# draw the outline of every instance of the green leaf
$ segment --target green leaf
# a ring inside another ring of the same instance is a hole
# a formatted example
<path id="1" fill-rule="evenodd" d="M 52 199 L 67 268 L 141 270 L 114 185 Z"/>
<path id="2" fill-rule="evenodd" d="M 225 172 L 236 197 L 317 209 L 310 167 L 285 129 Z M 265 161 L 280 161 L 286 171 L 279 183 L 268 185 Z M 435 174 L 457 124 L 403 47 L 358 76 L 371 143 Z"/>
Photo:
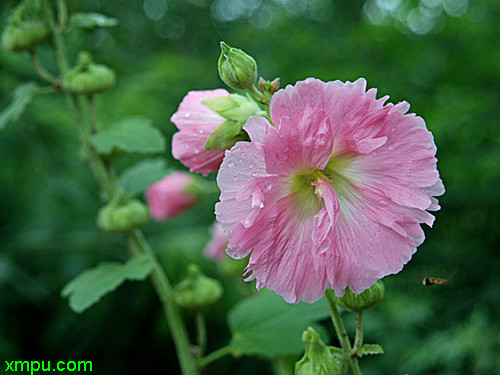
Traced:
<path id="1" fill-rule="evenodd" d="M 77 12 L 72 15 L 70 19 L 70 25 L 73 27 L 78 27 L 89 28 L 89 29 L 97 27 L 110 27 L 118 25 L 118 19 L 108 17 L 104 15 L 97 13 L 93 13 Z"/>
<path id="2" fill-rule="evenodd" d="M 28 82 L 21 85 L 17 86 L 13 93 L 13 99 L 11 103 L 0 113 L 0 130 L 2 130 L 8 123 L 13 122 L 18 120 L 24 111 L 27 105 L 31 102 L 37 91 L 38 87 L 34 82 Z"/>
<path id="3" fill-rule="evenodd" d="M 235 352 L 248 355 L 258 354 L 269 358 L 279 355 L 301 354 L 305 347 L 301 339 L 302 332 L 312 323 L 330 316 L 325 300 L 321 300 L 313 304 L 300 303 L 296 305 L 286 303 L 281 297 L 272 292 L 262 292 L 257 296 L 240 302 L 229 312 L 228 319 L 229 327 L 232 334 L 230 346 Z"/>
<path id="4" fill-rule="evenodd" d="M 120 175 L 119 180 L 120 185 L 125 189 L 126 197 L 129 198 L 136 196 L 142 192 L 153 183 L 168 175 L 169 171 L 166 166 L 165 160 L 161 159 L 149 159 L 140 162 L 127 169 Z"/>
<path id="5" fill-rule="evenodd" d="M 61 295 L 69 298 L 69 305 L 72 310 L 78 313 L 82 312 L 100 300 L 106 294 L 114 290 L 126 280 L 143 280 L 149 275 L 152 269 L 152 264 L 147 257 L 141 256 L 131 258 L 126 264 L 114 262 L 103 262 L 94 268 L 84 271 L 63 288 Z"/>
<path id="6" fill-rule="evenodd" d="M 381 346 L 377 344 L 364 344 L 361 348 L 360 353 L 359 351 L 358 356 L 370 355 L 383 354 L 384 352 Z"/>
<path id="7" fill-rule="evenodd" d="M 108 127 L 91 138 L 91 142 L 98 152 L 102 154 L 110 154 L 114 151 L 118 151 L 144 153 L 159 153 L 164 151 L 165 145 L 165 140 L 161 132 L 152 125 L 152 121 L 144 117 L 131 117 L 123 118 L 115 122 Z"/>

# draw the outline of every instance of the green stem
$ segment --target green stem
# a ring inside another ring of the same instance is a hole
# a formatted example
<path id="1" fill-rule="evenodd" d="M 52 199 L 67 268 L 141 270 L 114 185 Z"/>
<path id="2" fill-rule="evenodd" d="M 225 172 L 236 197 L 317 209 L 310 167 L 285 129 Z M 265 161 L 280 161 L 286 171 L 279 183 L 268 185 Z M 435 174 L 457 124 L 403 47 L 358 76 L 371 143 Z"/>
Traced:
<path id="1" fill-rule="evenodd" d="M 196 327 L 197 333 L 197 343 L 199 350 L 199 351 L 198 355 L 200 359 L 204 354 L 206 347 L 206 343 L 207 337 L 205 317 L 203 313 L 204 312 L 198 311 L 196 312 L 195 313 Z"/>
<path id="2" fill-rule="evenodd" d="M 330 289 L 325 292 L 325 296 L 331 315 L 332 321 L 336 331 L 339 341 L 341 345 L 345 361 L 346 361 L 350 368 L 353 375 L 362 375 L 356 358 L 351 357 L 352 348 L 345 328 L 341 317 L 333 298 L 334 297 L 333 290 Z"/>
<path id="3" fill-rule="evenodd" d="M 90 126 L 90 130 L 91 134 L 93 134 L 97 133 L 98 129 L 98 124 L 96 112 L 95 108 L 94 97 L 93 95 L 86 95 L 87 105 L 89 114 Z"/>
<path id="4" fill-rule="evenodd" d="M 198 365 L 200 369 L 204 368 L 205 367 L 210 363 L 224 356 L 232 353 L 232 349 L 228 346 L 225 346 L 213 352 L 202 358 L 198 361 Z"/>
<path id="5" fill-rule="evenodd" d="M 35 70 L 41 79 L 53 85 L 56 83 L 56 79 L 49 72 L 44 69 L 39 60 L 34 50 L 30 51 L 30 59 Z"/>
<path id="6" fill-rule="evenodd" d="M 166 319 L 172 334 L 173 339 L 176 345 L 176 349 L 183 375 L 195 375 L 199 374 L 196 361 L 190 350 L 190 344 L 186 330 L 178 307 L 175 302 L 173 289 L 169 282 L 165 273 L 156 256 L 143 236 L 141 230 L 135 230 L 127 235 L 127 241 L 132 249 L 139 249 L 140 253 L 147 256 L 153 264 L 153 268 L 151 276 L 153 285 L 162 302 Z"/>
<path id="7" fill-rule="evenodd" d="M 64 0 L 59 0 L 57 1 L 58 13 L 58 20 L 60 33 L 65 34 L 66 32 L 66 27 L 68 16 L 66 1 Z"/>
<path id="8" fill-rule="evenodd" d="M 166 318 L 169 325 L 176 348 L 183 375 L 195 375 L 199 374 L 196 359 L 191 355 L 189 339 L 179 309 L 175 303 L 173 290 L 156 256 L 138 229 L 125 235 L 131 252 L 135 255 L 145 254 L 153 264 L 152 277 L 153 285 L 162 302 Z M 80 139 L 83 145 L 87 160 L 108 201 L 112 199 L 117 192 L 118 186 L 113 181 L 113 177 L 110 170 L 106 166 L 102 159 L 92 146 L 90 139 L 90 131 L 84 127 L 81 108 L 75 96 L 65 91 L 67 102 L 74 119 Z M 43 1 L 43 7 L 46 18 L 53 35 L 53 42 L 60 74 L 64 76 L 67 71 L 67 65 L 63 40 L 60 29 L 56 27 L 53 11 L 47 1 Z M 89 105 L 91 129 L 97 128 L 96 118 L 92 100 L 90 100 Z M 58 0 L 59 20 L 63 24 L 66 9 L 64 0 Z"/>
<path id="9" fill-rule="evenodd" d="M 359 352 L 360 352 L 363 342 L 363 338 L 362 319 L 362 312 L 356 312 L 356 330 L 355 339 L 352 352 L 351 351 L 351 356 L 353 357 L 357 357 Z"/>

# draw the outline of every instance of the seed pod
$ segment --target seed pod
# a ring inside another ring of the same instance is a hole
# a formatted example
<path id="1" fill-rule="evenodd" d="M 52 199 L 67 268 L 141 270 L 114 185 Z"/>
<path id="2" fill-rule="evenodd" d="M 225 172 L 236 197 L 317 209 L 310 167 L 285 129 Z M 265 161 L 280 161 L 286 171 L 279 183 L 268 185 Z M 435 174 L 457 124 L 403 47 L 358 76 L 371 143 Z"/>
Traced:
<path id="1" fill-rule="evenodd" d="M 39 20 L 29 20 L 16 23 L 12 22 L 6 26 L 2 34 L 2 43 L 5 49 L 16 52 L 28 50 L 32 50 L 43 42 L 50 34 L 49 29 L 45 23 Z"/>
<path id="2" fill-rule="evenodd" d="M 218 300 L 222 294 L 222 287 L 219 281 L 208 277 L 204 275 L 196 264 L 190 264 L 188 267 L 188 276 L 175 287 L 175 299 L 177 304 L 182 307 L 187 309 L 196 310 L 209 306 Z"/>
<path id="3" fill-rule="evenodd" d="M 91 55 L 87 52 L 80 52 L 77 63 L 74 69 L 67 74 L 63 81 L 63 88 L 67 91 L 73 94 L 80 95 L 85 94 L 89 95 L 102 92 L 112 87 L 115 83 L 115 74 L 110 68 L 104 65 L 93 63 Z"/>
<path id="4" fill-rule="evenodd" d="M 333 297 L 336 304 L 345 309 L 352 312 L 359 312 L 375 307 L 378 303 L 383 298 L 384 294 L 384 286 L 381 280 L 378 280 L 376 283 L 362 293 L 358 294 L 353 293 L 349 288 L 346 288 L 345 295 L 342 297 Z"/>
<path id="5" fill-rule="evenodd" d="M 119 205 L 114 202 L 108 204 L 99 210 L 98 214 L 97 223 L 99 228 L 106 231 L 117 232 L 126 232 L 145 225 L 149 220 L 149 210 L 143 203 L 136 199 L 132 199 L 124 204 Z"/>

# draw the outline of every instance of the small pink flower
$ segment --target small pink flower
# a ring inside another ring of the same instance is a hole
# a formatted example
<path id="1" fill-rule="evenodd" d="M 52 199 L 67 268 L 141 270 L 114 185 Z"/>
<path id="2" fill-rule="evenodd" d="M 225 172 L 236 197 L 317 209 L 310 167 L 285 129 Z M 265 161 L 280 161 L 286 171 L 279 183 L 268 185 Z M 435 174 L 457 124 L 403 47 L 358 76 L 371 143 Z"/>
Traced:
<path id="1" fill-rule="evenodd" d="M 219 222 L 215 222 L 211 228 L 212 238 L 205 248 L 204 251 L 205 256 L 214 260 L 222 260 L 228 256 L 225 251 L 227 247 L 228 241 L 221 224 Z"/>
<path id="2" fill-rule="evenodd" d="M 253 142 L 240 142 L 227 152 L 217 178 L 221 191 L 220 202 L 216 204 L 217 219 L 222 225 L 229 241 L 228 254 L 235 258 L 242 258 L 251 253 L 247 270 L 252 273 L 247 280 L 257 279 L 257 288 L 267 287 L 278 293 L 289 303 L 313 302 L 321 298 L 327 288 L 333 288 L 337 296 L 342 296 L 347 286 L 355 293 L 360 293 L 386 275 L 399 272 L 424 240 L 424 233 L 419 224 L 433 225 L 434 218 L 428 211 L 439 210 L 435 197 L 445 192 L 436 167 L 435 145 L 423 119 L 407 112 L 410 106 L 405 102 L 384 105 L 388 97 L 376 99 L 376 89 L 366 90 L 366 82 L 363 78 L 353 82 L 324 82 L 311 78 L 276 92 L 271 101 L 271 116 L 274 126 L 261 116 L 250 117 L 244 127 Z"/>
<path id="3" fill-rule="evenodd" d="M 207 140 L 213 131 L 226 120 L 201 102 L 206 99 L 230 95 L 225 89 L 215 89 L 217 90 L 197 91 L 191 91 L 184 98 L 175 114 L 171 117 L 171 121 L 176 125 L 179 131 L 173 135 L 172 152 L 173 156 L 180 161 L 193 172 L 200 173 L 204 175 L 217 171 L 224 157 L 225 149 L 215 149 L 205 150 L 204 147 Z"/>
<path id="4" fill-rule="evenodd" d="M 174 172 L 153 184 L 146 190 L 145 194 L 152 218 L 159 221 L 166 220 L 180 214 L 190 207 L 195 204 L 198 199 L 195 193 L 190 189 L 193 184 L 193 176 L 185 172 Z"/>

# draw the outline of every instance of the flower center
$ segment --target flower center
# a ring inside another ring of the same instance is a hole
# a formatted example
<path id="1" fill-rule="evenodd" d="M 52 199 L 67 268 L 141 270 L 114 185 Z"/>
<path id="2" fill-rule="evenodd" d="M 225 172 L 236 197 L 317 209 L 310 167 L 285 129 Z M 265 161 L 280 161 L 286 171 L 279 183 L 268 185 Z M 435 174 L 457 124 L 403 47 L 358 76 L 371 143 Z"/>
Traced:
<path id="1" fill-rule="evenodd" d="M 324 205 L 323 200 L 323 193 L 321 184 L 316 184 L 326 179 L 331 183 L 338 195 L 342 195 L 347 192 L 352 184 L 349 179 L 349 168 L 352 162 L 352 157 L 346 156 L 332 156 L 326 166 L 323 170 L 315 169 L 307 171 L 303 171 L 295 175 L 291 179 L 291 183 L 290 192 L 293 196 L 297 212 L 302 217 L 309 217 L 316 214 Z"/>

